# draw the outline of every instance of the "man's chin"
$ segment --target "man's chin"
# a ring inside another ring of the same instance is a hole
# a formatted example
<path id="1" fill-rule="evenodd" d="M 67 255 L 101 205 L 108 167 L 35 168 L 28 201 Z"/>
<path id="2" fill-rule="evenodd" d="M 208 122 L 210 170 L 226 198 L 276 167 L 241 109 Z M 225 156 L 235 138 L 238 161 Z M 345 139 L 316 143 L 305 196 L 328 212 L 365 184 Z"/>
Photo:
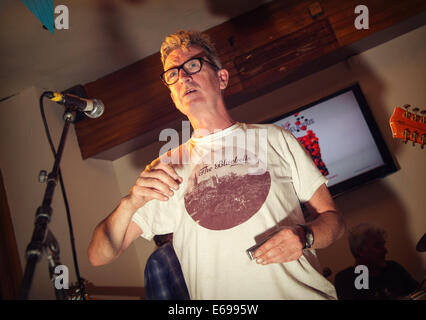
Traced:
<path id="1" fill-rule="evenodd" d="M 183 104 L 187 104 L 187 105 L 196 103 L 200 103 L 203 100 L 201 95 L 197 93 L 191 93 L 183 97 L 182 102 Z"/>
<path id="2" fill-rule="evenodd" d="M 193 98 L 192 100 L 186 101 L 181 105 L 183 105 L 183 109 L 189 111 L 187 112 L 192 112 L 198 110 L 203 107 L 206 105 L 204 104 L 202 99 L 195 99 Z"/>

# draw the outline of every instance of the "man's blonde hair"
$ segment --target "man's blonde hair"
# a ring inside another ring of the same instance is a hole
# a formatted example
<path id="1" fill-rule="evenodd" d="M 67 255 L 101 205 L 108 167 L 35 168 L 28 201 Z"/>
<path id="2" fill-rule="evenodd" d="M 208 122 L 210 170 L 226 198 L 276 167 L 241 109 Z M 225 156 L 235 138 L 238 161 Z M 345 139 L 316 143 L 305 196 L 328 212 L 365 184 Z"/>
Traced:
<path id="1" fill-rule="evenodd" d="M 161 59 L 164 67 L 167 58 L 170 53 L 174 50 L 179 48 L 186 49 L 192 46 L 198 46 L 202 48 L 205 52 L 208 59 L 220 69 L 223 68 L 221 64 L 214 46 L 210 38 L 207 34 L 196 31 L 179 30 L 175 33 L 167 36 L 161 46 L 160 52 L 161 54 Z"/>

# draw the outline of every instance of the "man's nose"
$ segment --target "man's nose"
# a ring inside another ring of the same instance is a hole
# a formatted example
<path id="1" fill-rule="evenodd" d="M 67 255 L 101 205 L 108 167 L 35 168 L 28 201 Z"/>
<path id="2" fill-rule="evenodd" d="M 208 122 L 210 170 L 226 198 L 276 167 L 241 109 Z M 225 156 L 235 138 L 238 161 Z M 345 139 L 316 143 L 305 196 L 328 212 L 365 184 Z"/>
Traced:
<path id="1" fill-rule="evenodd" d="M 188 74 L 182 67 L 179 71 L 179 80 L 183 82 L 187 81 L 188 79 L 192 79 L 190 74 Z"/>

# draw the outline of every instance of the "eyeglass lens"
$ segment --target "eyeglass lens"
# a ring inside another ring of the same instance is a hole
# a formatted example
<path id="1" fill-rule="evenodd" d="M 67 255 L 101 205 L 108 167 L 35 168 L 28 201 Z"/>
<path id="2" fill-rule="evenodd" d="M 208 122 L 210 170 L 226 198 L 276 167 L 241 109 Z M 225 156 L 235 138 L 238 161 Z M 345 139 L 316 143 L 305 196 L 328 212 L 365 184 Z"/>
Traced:
<path id="1" fill-rule="evenodd" d="M 186 62 L 180 67 L 173 68 L 165 72 L 164 77 L 165 82 L 168 84 L 172 84 L 178 81 L 179 75 L 179 69 L 182 68 L 188 74 L 193 74 L 199 72 L 201 68 L 201 63 L 200 59 L 192 59 Z"/>

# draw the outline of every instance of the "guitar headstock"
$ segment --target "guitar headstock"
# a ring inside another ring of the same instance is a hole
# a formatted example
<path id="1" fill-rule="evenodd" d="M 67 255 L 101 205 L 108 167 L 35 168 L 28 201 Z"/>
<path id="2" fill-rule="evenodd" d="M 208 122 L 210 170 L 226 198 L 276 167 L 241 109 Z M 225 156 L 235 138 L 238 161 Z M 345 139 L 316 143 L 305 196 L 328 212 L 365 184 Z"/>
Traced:
<path id="1" fill-rule="evenodd" d="M 414 146 L 416 143 L 420 144 L 422 149 L 423 149 L 426 142 L 426 119 L 425 115 L 426 111 L 422 110 L 419 114 L 419 108 L 410 109 L 411 106 L 407 104 L 402 107 L 396 107 L 392 115 L 390 120 L 390 124 L 394 138 L 402 139 L 406 144 L 408 141 L 412 141 Z"/>

